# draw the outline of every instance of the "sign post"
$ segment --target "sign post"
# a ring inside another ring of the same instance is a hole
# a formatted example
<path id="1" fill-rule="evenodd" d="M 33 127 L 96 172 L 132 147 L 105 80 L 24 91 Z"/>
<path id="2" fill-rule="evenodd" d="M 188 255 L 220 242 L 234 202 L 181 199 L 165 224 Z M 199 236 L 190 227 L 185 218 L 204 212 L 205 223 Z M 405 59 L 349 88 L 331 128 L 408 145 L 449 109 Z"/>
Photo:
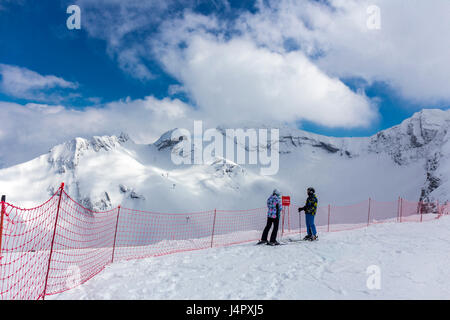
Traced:
<path id="1" fill-rule="evenodd" d="M 287 207 L 288 213 L 288 229 L 290 232 L 290 213 L 289 209 L 290 203 L 290 196 L 282 196 L 283 217 L 282 220 L 282 236 L 284 233 L 284 219 L 286 211 L 286 207 Z"/>
<path id="2" fill-rule="evenodd" d="M 290 196 L 282 196 L 282 205 L 285 206 L 290 206 Z"/>

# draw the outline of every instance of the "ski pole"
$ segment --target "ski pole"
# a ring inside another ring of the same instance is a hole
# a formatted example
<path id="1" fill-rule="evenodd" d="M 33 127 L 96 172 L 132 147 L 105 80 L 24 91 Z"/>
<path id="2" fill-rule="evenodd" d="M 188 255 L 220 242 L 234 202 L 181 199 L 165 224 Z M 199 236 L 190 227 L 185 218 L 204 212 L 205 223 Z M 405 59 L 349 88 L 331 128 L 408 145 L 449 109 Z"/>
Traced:
<path id="1" fill-rule="evenodd" d="M 300 241 L 301 239 L 301 212 L 299 212 L 299 227 Z"/>

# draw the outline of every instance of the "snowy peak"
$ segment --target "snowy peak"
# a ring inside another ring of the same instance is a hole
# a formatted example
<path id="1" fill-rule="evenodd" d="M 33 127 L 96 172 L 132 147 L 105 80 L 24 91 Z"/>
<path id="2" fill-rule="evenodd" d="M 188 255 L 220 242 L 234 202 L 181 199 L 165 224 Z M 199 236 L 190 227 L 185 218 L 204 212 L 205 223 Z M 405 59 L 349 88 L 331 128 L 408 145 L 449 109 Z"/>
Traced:
<path id="1" fill-rule="evenodd" d="M 443 144 L 446 140 L 447 133 L 450 126 L 450 111 L 434 110 L 423 110 L 420 112 L 416 113 L 410 118 L 405 120 L 401 124 L 382 131 L 370 138 L 369 151 L 378 153 L 383 152 L 390 154 L 395 162 L 400 165 L 405 164 L 422 159 L 426 159 L 434 154 Z"/>
<path id="2" fill-rule="evenodd" d="M 85 139 L 81 138 L 76 138 L 72 140 L 64 143 L 55 147 L 50 150 L 50 154 L 48 160 L 52 165 L 58 169 L 58 173 L 64 173 L 68 170 L 74 170 L 78 165 L 80 157 L 83 155 L 83 152 L 89 149 L 89 141 Z"/>
<path id="3" fill-rule="evenodd" d="M 442 143 L 442 141 L 450 125 L 450 112 L 439 110 L 422 110 L 422 111 L 414 114 L 411 118 L 404 121 L 400 126 L 401 132 L 405 133 L 410 137 L 409 146 L 413 148 L 418 148 L 423 147 L 431 143 L 438 144 Z"/>
<path id="4" fill-rule="evenodd" d="M 444 159 L 443 154 L 445 147 L 449 140 L 448 134 L 450 126 L 450 110 L 445 111 L 433 109 L 428 109 L 415 113 L 411 118 L 407 119 L 397 126 L 380 132 L 372 138 L 369 146 L 369 150 L 377 153 L 382 152 L 388 153 L 398 165 L 405 165 L 419 161 L 424 161 L 424 168 L 426 176 L 426 180 L 421 190 L 420 200 L 431 201 L 435 199 L 432 195 L 434 191 L 447 181 L 446 175 L 442 173 L 449 164 Z"/>
<path id="5" fill-rule="evenodd" d="M 440 110 L 424 110 L 413 115 L 409 122 L 407 130 L 413 139 L 412 143 L 419 147 L 427 144 L 431 142 L 436 138 L 443 138 L 450 124 L 450 113 Z"/>
<path id="6" fill-rule="evenodd" d="M 429 110 L 423 110 L 414 114 L 412 117 L 405 120 L 399 125 L 393 127 L 382 131 L 375 136 L 376 137 L 383 136 L 381 135 L 387 136 L 400 135 L 400 138 L 407 136 L 409 141 L 402 141 L 404 142 L 408 142 L 407 147 L 418 148 L 423 147 L 436 139 L 443 138 L 450 125 L 450 111 L 431 109 Z"/>
<path id="7" fill-rule="evenodd" d="M 114 149 L 130 140 L 129 136 L 122 132 L 118 137 L 114 136 L 94 136 L 89 140 L 78 137 L 55 147 L 50 150 L 48 160 L 52 165 L 58 169 L 58 173 L 63 173 L 69 170 L 73 170 L 78 166 L 80 159 L 87 151 L 91 150 L 98 153 L 100 150 L 109 151 Z"/>
<path id="8" fill-rule="evenodd" d="M 173 133 L 177 131 L 179 129 L 177 128 L 174 129 L 170 130 L 161 135 L 161 137 L 154 143 L 153 143 L 157 148 L 159 150 L 171 149 L 180 142 L 187 138 L 181 135 L 177 137 L 172 137 Z"/>

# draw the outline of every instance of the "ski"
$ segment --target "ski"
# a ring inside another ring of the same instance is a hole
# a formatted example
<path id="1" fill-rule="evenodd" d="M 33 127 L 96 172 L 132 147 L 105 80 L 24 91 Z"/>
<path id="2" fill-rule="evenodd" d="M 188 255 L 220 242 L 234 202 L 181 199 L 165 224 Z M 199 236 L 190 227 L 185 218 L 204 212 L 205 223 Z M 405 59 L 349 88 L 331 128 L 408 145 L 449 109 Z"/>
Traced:
<path id="1" fill-rule="evenodd" d="M 278 244 L 274 245 L 273 245 L 269 243 L 259 243 L 259 242 L 254 245 L 258 245 L 256 246 L 260 245 L 273 246 L 275 247 L 276 246 L 289 244 L 284 242 L 285 241 L 279 241 Z"/>
<path id="2" fill-rule="evenodd" d="M 280 244 L 285 245 L 294 244 L 292 243 L 301 242 L 298 240 L 292 240 L 292 241 L 289 239 L 285 240 L 282 240 L 281 239 Z"/>
<path id="3" fill-rule="evenodd" d="M 285 240 L 282 240 L 283 243 L 288 244 L 292 243 L 307 242 L 313 242 L 318 241 L 318 239 L 316 240 L 310 241 L 312 240 L 305 239 L 307 240 L 303 239 L 291 239 L 289 238 Z"/>
<path id="4" fill-rule="evenodd" d="M 308 240 L 298 239 L 288 239 L 289 242 L 301 242 L 306 241 Z"/>

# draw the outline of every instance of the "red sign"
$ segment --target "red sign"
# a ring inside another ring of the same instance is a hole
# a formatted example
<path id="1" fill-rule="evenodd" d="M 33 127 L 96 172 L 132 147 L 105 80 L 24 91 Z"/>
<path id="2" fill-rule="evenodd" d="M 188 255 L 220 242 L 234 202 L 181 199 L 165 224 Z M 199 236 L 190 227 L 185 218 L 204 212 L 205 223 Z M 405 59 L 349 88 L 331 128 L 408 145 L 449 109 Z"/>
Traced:
<path id="1" fill-rule="evenodd" d="M 289 206 L 290 204 L 290 196 L 282 196 L 282 205 L 285 206 Z"/>

